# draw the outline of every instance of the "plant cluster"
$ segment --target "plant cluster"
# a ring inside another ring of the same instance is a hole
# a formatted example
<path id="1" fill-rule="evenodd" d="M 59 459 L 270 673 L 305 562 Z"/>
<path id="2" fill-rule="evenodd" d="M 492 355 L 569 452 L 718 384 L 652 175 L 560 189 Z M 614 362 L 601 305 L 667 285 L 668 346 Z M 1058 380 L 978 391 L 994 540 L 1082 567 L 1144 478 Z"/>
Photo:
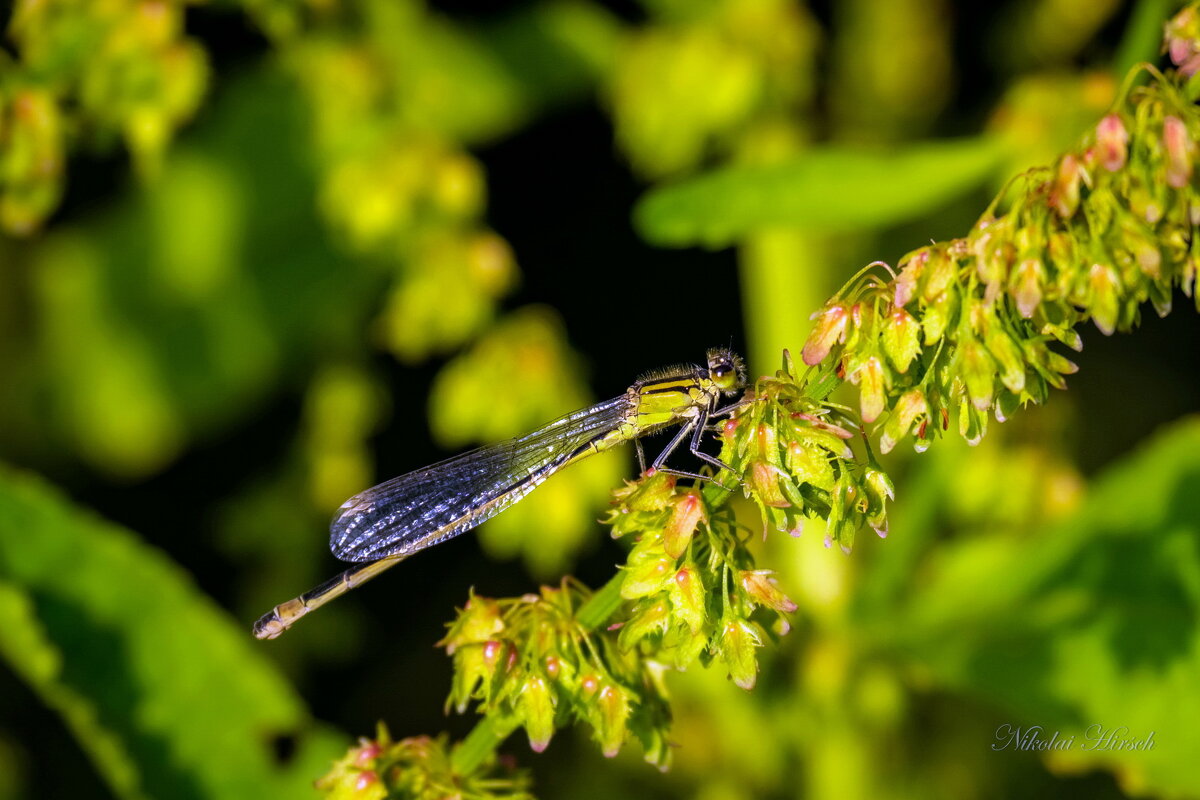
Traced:
<path id="1" fill-rule="evenodd" d="M 209 65 L 202 47 L 184 35 L 182 2 L 122 0 L 104 3 L 16 2 L 8 31 L 17 55 L 0 52 L 0 227 L 11 234 L 30 234 L 57 208 L 63 194 L 65 155 L 80 144 L 97 146 L 116 138 L 124 141 L 143 175 L 156 172 L 172 134 L 193 116 L 203 98 Z"/>
<path id="2" fill-rule="evenodd" d="M 1169 312 L 1175 287 L 1195 298 L 1199 214 L 1194 164 L 1200 128 L 1191 76 L 1200 64 L 1200 23 L 1193 5 L 1167 27 L 1167 51 L 1180 70 L 1166 75 L 1144 66 L 1132 74 L 1115 106 L 1075 150 L 1010 182 L 967 236 L 922 247 L 902 259 L 896 272 L 883 264 L 871 265 L 826 303 L 801 355 L 809 370 L 801 374 L 786 355 L 783 370 L 758 380 L 721 429 L 721 460 L 732 468 L 702 485 L 682 488 L 671 475 L 651 473 L 617 491 L 607 521 L 614 535 L 634 541 L 626 564 L 610 583 L 594 594 L 570 579 L 533 597 L 498 600 L 471 597 L 444 641 L 457 672 L 449 704 L 461 711 L 475 699 L 490 730 L 482 758 L 513 728 L 523 724 L 536 751 L 547 745 L 555 727 L 571 719 L 590 722 L 606 755 L 616 753 L 628 730 L 641 738 L 651 763 L 666 764 L 669 712 L 662 680 L 663 670 L 719 661 L 738 685 L 750 689 L 757 679 L 756 649 L 768 636 L 786 633 L 792 602 L 773 583 L 770 571 L 757 568 L 746 545 L 753 532 L 739 528 L 727 504 L 735 479 L 761 512 L 765 527 L 798 534 L 806 518 L 823 519 L 828 540 L 849 549 L 856 531 L 867 526 L 886 536 L 891 481 L 874 459 L 871 442 L 885 453 L 908 436 L 920 452 L 957 422 L 958 433 L 973 444 L 982 438 L 992 415 L 1002 421 L 1024 404 L 1042 402 L 1076 367 L 1054 347 L 1081 348 L 1080 325 L 1090 320 L 1106 335 L 1134 327 L 1146 300 L 1162 315 Z M 858 413 L 826 400 L 842 381 L 858 386 Z"/>
<path id="3" fill-rule="evenodd" d="M 532 797 L 525 791 L 529 781 L 526 775 L 489 764 L 467 772 L 456 770 L 446 736 L 435 738 L 420 736 L 393 741 L 386 727 L 381 724 L 374 739 L 363 738 L 316 783 L 316 788 L 333 800 L 383 800 L 388 797 L 435 798 L 460 798 L 464 800 L 526 800 Z"/>
<path id="4" fill-rule="evenodd" d="M 954 411 L 960 434 L 974 444 L 985 434 L 990 415 L 1002 422 L 1023 404 L 1044 402 L 1051 388 L 1062 388 L 1076 365 L 1051 347 L 1083 348 L 1078 327 L 1089 320 L 1105 335 L 1134 328 L 1147 300 L 1161 317 L 1170 312 L 1175 287 L 1196 300 L 1198 198 L 1194 170 L 1200 123 L 1189 87 L 1176 85 L 1146 66 L 1155 79 L 1147 85 L 1132 87 L 1087 137 L 1079 151 L 1062 155 L 1054 166 L 1030 171 L 1011 182 L 966 237 L 920 248 L 901 259 L 899 273 L 886 283 L 871 273 L 844 288 L 815 315 L 817 323 L 803 350 L 804 362 L 814 366 L 830 358 L 840 375 L 859 387 L 861 418 L 875 427 L 883 453 L 910 435 L 918 452 L 948 428 Z M 1172 44 L 1172 56 L 1190 59 L 1183 44 Z"/>
<path id="5" fill-rule="evenodd" d="M 650 761 L 665 766 L 669 754 L 666 732 L 666 705 L 658 669 L 619 646 L 609 631 L 595 632 L 588 623 L 590 590 L 567 578 L 559 588 L 543 587 L 540 594 L 499 600 L 472 595 L 440 643 L 454 659 L 455 675 L 447 705 L 463 712 L 472 700 L 478 701 L 479 711 L 496 717 L 504 727 L 524 726 L 532 749 L 539 753 L 547 747 L 556 728 L 567 720 L 587 721 L 606 756 L 616 755 L 630 730 L 640 738 Z"/>

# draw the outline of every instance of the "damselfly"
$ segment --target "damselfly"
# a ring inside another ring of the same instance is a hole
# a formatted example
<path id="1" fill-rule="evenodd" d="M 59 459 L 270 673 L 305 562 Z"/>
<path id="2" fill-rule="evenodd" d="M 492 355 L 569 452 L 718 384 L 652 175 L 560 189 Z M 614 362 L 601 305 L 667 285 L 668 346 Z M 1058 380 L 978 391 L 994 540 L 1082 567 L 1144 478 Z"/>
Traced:
<path id="1" fill-rule="evenodd" d="M 706 366 L 688 365 L 667 368 L 644 375 L 618 397 L 566 415 L 525 436 L 481 448 L 385 482 L 353 497 L 343 504 L 331 524 L 331 552 L 342 560 L 361 563 L 298 597 L 277 606 L 254 623 L 254 635 L 261 639 L 277 637 L 303 616 L 417 552 L 465 532 L 518 501 L 554 473 L 573 462 L 631 440 L 635 442 L 642 471 L 646 465 L 639 438 L 676 424 L 681 428 L 651 466 L 659 470 L 697 479 L 703 476 L 665 466 L 665 459 L 690 436 L 689 452 L 720 470 L 728 467 L 699 448 L 709 417 L 718 416 L 735 407 L 719 408 L 721 396 L 736 393 L 746 381 L 742 360 L 728 348 L 709 349 Z"/>

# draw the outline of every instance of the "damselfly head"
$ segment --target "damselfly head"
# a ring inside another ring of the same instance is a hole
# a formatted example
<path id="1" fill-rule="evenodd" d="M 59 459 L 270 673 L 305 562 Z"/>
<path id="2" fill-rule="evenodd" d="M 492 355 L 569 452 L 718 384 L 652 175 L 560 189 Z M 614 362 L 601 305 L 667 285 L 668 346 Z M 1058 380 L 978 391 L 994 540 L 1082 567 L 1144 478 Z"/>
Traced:
<path id="1" fill-rule="evenodd" d="M 720 390 L 726 394 L 733 394 L 745 384 L 746 376 L 744 363 L 741 357 L 728 348 L 713 348 L 707 351 L 707 361 L 709 376 Z"/>

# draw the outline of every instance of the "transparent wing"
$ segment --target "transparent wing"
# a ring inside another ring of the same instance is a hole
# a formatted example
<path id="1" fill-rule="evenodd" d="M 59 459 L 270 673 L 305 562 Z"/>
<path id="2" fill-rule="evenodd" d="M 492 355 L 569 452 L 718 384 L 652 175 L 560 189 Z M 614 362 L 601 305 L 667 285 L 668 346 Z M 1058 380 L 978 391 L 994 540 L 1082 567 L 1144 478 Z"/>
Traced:
<path id="1" fill-rule="evenodd" d="M 617 429 L 624 417 L 629 401 L 625 395 L 569 414 L 525 436 L 477 449 L 426 468 L 396 477 L 354 496 L 343 504 L 332 522 L 330 547 L 335 557 L 353 562 L 371 561 L 390 556 L 414 552 L 463 533 L 516 502 L 596 440 Z"/>

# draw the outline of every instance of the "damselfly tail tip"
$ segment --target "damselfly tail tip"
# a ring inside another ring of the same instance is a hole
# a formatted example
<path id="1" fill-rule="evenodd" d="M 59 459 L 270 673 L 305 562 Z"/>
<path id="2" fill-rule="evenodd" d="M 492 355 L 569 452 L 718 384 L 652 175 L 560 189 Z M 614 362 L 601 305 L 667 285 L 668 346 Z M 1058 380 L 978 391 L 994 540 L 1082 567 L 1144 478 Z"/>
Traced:
<path id="1" fill-rule="evenodd" d="M 300 597 L 277 606 L 257 620 L 254 624 L 252 630 L 255 637 L 261 640 L 277 638 L 309 610 Z"/>
<path id="2" fill-rule="evenodd" d="M 284 632 L 286 628 L 282 623 L 274 609 L 258 619 L 254 624 L 252 630 L 254 636 L 260 640 L 274 639 Z"/>

